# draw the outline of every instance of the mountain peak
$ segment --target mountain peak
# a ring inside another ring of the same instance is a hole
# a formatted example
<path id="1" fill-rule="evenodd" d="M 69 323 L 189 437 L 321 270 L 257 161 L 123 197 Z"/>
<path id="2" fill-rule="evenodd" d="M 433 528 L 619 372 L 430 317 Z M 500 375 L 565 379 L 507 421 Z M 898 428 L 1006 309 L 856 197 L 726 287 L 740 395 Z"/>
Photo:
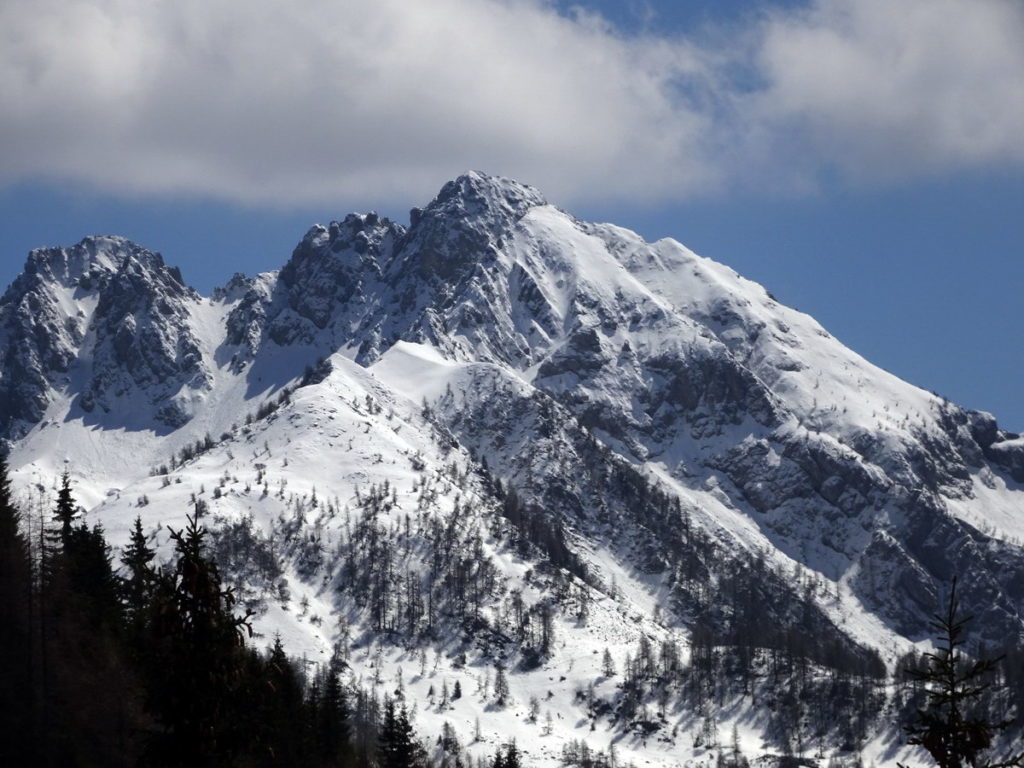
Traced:
<path id="1" fill-rule="evenodd" d="M 488 212 L 493 214 L 504 213 L 518 219 L 530 208 L 546 205 L 547 201 L 537 189 L 505 177 L 489 175 L 478 171 L 469 171 L 446 183 L 432 202 L 427 206 L 427 210 L 443 210 L 450 213 L 473 216 Z"/>
<path id="2" fill-rule="evenodd" d="M 29 253 L 23 273 L 30 282 L 38 280 L 60 283 L 68 287 L 80 286 L 86 289 L 92 288 L 95 279 L 112 275 L 127 267 L 134 270 L 168 276 L 180 286 L 184 285 L 180 271 L 177 267 L 167 267 L 160 254 L 149 250 L 122 236 L 110 235 L 92 235 L 84 238 L 71 247 L 47 247 L 35 249 Z"/>
<path id="3" fill-rule="evenodd" d="M 62 282 L 66 284 L 74 283 L 97 268 L 101 271 L 111 272 L 115 271 L 123 257 L 125 250 L 136 246 L 125 238 L 113 236 L 91 236 L 82 239 L 79 243 L 69 247 L 46 247 L 34 249 L 29 253 L 24 270 L 25 275 L 44 280 Z"/>
<path id="4" fill-rule="evenodd" d="M 76 377 L 83 383 L 77 402 L 86 413 L 98 406 L 105 412 L 114 408 L 117 400 L 132 391 L 146 390 L 146 398 L 162 411 L 156 420 L 180 425 L 187 418 L 183 410 L 168 410 L 164 401 L 186 384 L 195 390 L 207 384 L 198 343 L 189 326 L 190 306 L 199 300 L 198 293 L 184 285 L 179 269 L 166 266 L 161 255 L 120 236 L 97 235 L 84 238 L 70 247 L 38 248 L 29 253 L 23 273 L 11 284 L 0 301 L 0 326 L 4 331 L 0 344 L 0 427 L 6 430 L 40 421 L 51 400 Z"/>
<path id="5" fill-rule="evenodd" d="M 882 705 L 884 664 L 923 641 L 934 606 L 953 572 L 963 601 L 979 618 L 970 638 L 998 646 L 1024 638 L 1023 439 L 1000 430 L 992 416 L 964 411 L 900 381 L 846 349 L 809 317 L 782 306 L 756 285 L 668 240 L 652 243 L 614 225 L 585 223 L 549 204 L 534 188 L 473 171 L 448 182 L 405 228 L 371 212 L 311 227 L 280 271 L 234 278 L 209 301 L 179 284 L 158 255 L 121 238 L 93 237 L 64 249 L 40 249 L 0 305 L 0 437 L 12 440 L 12 468 L 32 482 L 66 458 L 98 519 L 123 540 L 137 515 L 162 538 L 201 497 L 217 555 L 253 613 L 257 632 L 307 638 L 311 655 L 346 648 L 353 675 L 398 672 L 410 648 L 437 647 L 438 677 L 409 682 L 417 697 L 443 677 L 471 684 L 475 672 L 503 663 L 521 698 L 543 691 L 566 738 L 579 738 L 573 723 L 588 722 L 627 749 L 646 733 L 670 766 L 709 754 L 693 741 L 654 734 L 705 718 L 690 698 L 660 707 L 673 715 L 644 720 L 664 691 L 707 698 L 702 683 L 667 652 L 690 633 L 693 660 L 710 647 L 727 648 L 706 674 L 765 724 L 764 745 L 811 727 L 818 743 L 852 744 L 846 710 L 825 709 L 839 731 L 823 730 L 797 712 L 792 729 L 756 705 L 798 678 L 798 659 L 812 688 L 793 688 L 794 700 L 827 701 L 837 676 L 868 681 L 850 706 L 877 694 L 882 717 L 858 726 L 887 744 L 888 718 L 906 704 L 902 692 Z M 603 672 L 601 649 L 612 653 L 677 671 L 638 673 L 635 692 Z M 522 708 L 485 706 L 489 731 L 522 732 Z M 422 707 L 426 721 L 470 717 L 481 707 L 453 707 Z M 537 765 L 554 765 L 559 752 L 537 749 Z M 548 620 L 558 633 L 546 652 L 540 647 Z M 573 677 L 552 685 L 551 671 L 569 667 Z M 596 688 L 592 704 L 572 692 Z"/>

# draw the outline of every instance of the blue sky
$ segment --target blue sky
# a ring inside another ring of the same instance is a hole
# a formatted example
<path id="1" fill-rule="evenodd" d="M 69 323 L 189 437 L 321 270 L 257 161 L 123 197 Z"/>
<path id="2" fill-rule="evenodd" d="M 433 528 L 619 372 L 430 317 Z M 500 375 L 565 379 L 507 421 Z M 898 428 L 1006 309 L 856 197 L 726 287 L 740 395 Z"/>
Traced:
<path id="1" fill-rule="evenodd" d="M 404 222 L 409 207 L 424 204 L 446 179 L 470 168 L 512 176 L 542 188 L 553 202 L 585 218 L 615 221 L 650 238 L 670 236 L 762 283 L 781 300 L 811 314 L 859 353 L 912 382 L 970 407 L 993 411 L 1007 428 L 1024 430 L 1019 318 L 1024 278 L 1024 10 L 1013 0 L 819 0 L 773 4 L 723 0 L 557 3 L 522 0 L 438 0 L 429 8 L 401 1 L 304 0 L 282 21 L 272 0 L 253 0 L 242 20 L 227 0 L 133 3 L 122 0 L 10 0 L 0 13 L 0 283 L 11 281 L 31 246 L 73 243 L 88 233 L 119 233 L 161 252 L 204 292 L 236 272 L 279 268 L 309 224 L 373 208 Z"/>

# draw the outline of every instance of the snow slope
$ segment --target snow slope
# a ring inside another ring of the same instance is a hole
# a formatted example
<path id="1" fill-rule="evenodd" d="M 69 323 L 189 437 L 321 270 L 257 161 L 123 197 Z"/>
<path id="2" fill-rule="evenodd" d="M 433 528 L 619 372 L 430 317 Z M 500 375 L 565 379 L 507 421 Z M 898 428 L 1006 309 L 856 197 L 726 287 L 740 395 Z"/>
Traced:
<path id="1" fill-rule="evenodd" d="M 101 523 L 117 547 L 137 514 L 167 557 L 168 532 L 200 504 L 222 566 L 256 616 L 260 641 L 279 633 L 290 651 L 318 663 L 341 644 L 356 682 L 393 692 L 400 684 L 425 734 L 450 721 L 467 744 L 479 717 L 483 740 L 469 749 L 483 755 L 512 734 L 538 764 L 554 764 L 567 740 L 581 739 L 640 764 L 711 763 L 713 752 L 696 743 L 708 716 L 681 705 L 648 718 L 657 727 L 625 729 L 595 711 L 595 700 L 619 701 L 621 680 L 601 673 L 606 647 L 619 667 L 644 636 L 656 646 L 674 639 L 686 661 L 695 623 L 731 621 L 706 600 L 740 571 L 763 568 L 767 616 L 782 622 L 803 614 L 815 633 L 856 653 L 871 648 L 890 666 L 905 650 L 928 643 L 927 621 L 953 573 L 959 574 L 963 599 L 980 616 L 979 638 L 999 644 L 1024 636 L 1024 440 L 999 428 L 992 416 L 965 410 L 893 377 L 843 346 L 810 317 L 776 303 L 760 286 L 668 239 L 651 244 L 617 226 L 580 222 L 517 182 L 472 172 L 451 182 L 404 227 L 370 213 L 311 228 L 282 269 L 252 279 L 238 275 L 209 299 L 196 294 L 158 256 L 120 238 L 88 238 L 72 248 L 35 251 L 0 303 L 0 422 L 16 480 L 29 506 L 39 509 L 66 468 L 90 520 Z M 462 619 L 431 630 L 428 655 L 375 614 L 352 567 L 378 539 L 393 543 L 391 580 L 426 579 L 441 529 L 472 553 L 474 573 L 493 582 L 473 607 L 474 631 Z M 578 565 L 552 568 L 542 550 L 513 546 L 506 490 L 561 525 Z M 721 742 L 734 727 L 748 754 L 779 751 L 768 714 L 747 699 L 724 699 L 715 708 Z M 515 602 L 552 615 L 555 643 L 536 668 L 524 663 L 531 642 L 502 633 Z M 512 699 L 499 707 L 492 690 L 498 664 L 506 664 Z M 881 727 L 862 748 L 888 761 L 892 734 Z M 440 701 L 459 681 L 462 699 Z M 540 703 L 536 723 L 526 712 L 532 697 Z M 681 577 L 688 563 L 703 575 Z"/>

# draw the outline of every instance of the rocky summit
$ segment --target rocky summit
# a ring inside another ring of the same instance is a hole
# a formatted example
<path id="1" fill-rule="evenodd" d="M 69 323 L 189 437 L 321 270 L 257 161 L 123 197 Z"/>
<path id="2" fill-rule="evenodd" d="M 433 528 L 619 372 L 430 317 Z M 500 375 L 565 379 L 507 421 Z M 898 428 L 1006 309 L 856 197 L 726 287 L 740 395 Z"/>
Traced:
<path id="1" fill-rule="evenodd" d="M 1001 649 L 1024 641 L 1024 438 L 1000 429 L 993 415 L 970 411 L 900 380 L 846 348 L 810 317 L 780 304 L 760 286 L 668 239 L 649 244 L 628 229 L 580 221 L 516 181 L 471 172 L 449 183 L 404 226 L 370 212 L 310 228 L 279 272 L 234 277 L 209 298 L 196 293 L 160 256 L 119 237 L 90 237 L 71 247 L 35 250 L 0 302 L 0 429 L 20 489 L 49 488 L 66 466 L 89 518 L 121 546 L 136 515 L 166 556 L 169 532 L 200 504 L 221 566 L 255 617 L 264 645 L 277 633 L 311 661 L 323 661 L 340 646 L 353 677 L 391 688 L 402 678 L 426 733 L 452 722 L 467 742 L 478 719 L 483 741 L 518 732 L 529 762 L 557 765 L 583 741 L 632 761 L 672 765 L 709 756 L 708 717 L 749 746 L 780 754 L 793 733 L 785 701 L 765 689 L 779 652 L 800 660 L 808 680 L 860 680 L 849 718 L 803 705 L 794 722 L 824 753 L 885 755 L 899 698 L 886 677 L 933 634 L 929 623 L 956 576 L 972 644 Z M 489 692 L 494 668 L 508 671 L 509 699 L 496 706 Z M 442 681 L 468 693 L 460 702 L 425 702 Z M 720 665 L 725 683 L 705 691 L 700 665 Z M 431 673 L 417 660 L 430 650 Z"/>

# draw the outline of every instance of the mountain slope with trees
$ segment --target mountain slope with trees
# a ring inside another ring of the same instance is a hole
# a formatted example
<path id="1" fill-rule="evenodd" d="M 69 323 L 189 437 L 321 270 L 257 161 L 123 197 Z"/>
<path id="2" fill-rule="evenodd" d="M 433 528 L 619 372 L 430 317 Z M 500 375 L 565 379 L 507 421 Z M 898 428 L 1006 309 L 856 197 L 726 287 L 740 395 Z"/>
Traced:
<path id="1" fill-rule="evenodd" d="M 531 761 L 647 760 L 715 759 L 734 726 L 739 752 L 884 756 L 894 734 L 887 707 L 902 711 L 905 684 L 889 678 L 930 638 L 929 619 L 955 573 L 961 601 L 976 614 L 969 642 L 1014 653 L 1024 632 L 1023 444 L 987 414 L 970 412 L 898 380 L 849 351 L 807 316 L 780 305 L 762 288 L 668 240 L 650 244 L 624 229 L 578 221 L 519 183 L 470 172 L 448 184 L 404 226 L 370 213 L 310 229 L 280 272 L 234 279 L 206 299 L 159 256 L 119 238 L 90 238 L 71 248 L 37 250 L 0 303 L 0 416 L 24 531 L 32 542 L 52 528 L 50 507 L 66 471 L 86 512 L 81 542 L 98 568 L 97 541 L 110 539 L 122 575 L 173 562 L 189 513 L 208 531 L 205 545 L 262 650 L 278 635 L 285 650 L 312 665 L 341 667 L 351 689 L 408 696 L 415 727 L 489 756 L 516 733 L 516 756 Z M 137 624 L 150 588 L 134 583 L 125 621 Z"/>

